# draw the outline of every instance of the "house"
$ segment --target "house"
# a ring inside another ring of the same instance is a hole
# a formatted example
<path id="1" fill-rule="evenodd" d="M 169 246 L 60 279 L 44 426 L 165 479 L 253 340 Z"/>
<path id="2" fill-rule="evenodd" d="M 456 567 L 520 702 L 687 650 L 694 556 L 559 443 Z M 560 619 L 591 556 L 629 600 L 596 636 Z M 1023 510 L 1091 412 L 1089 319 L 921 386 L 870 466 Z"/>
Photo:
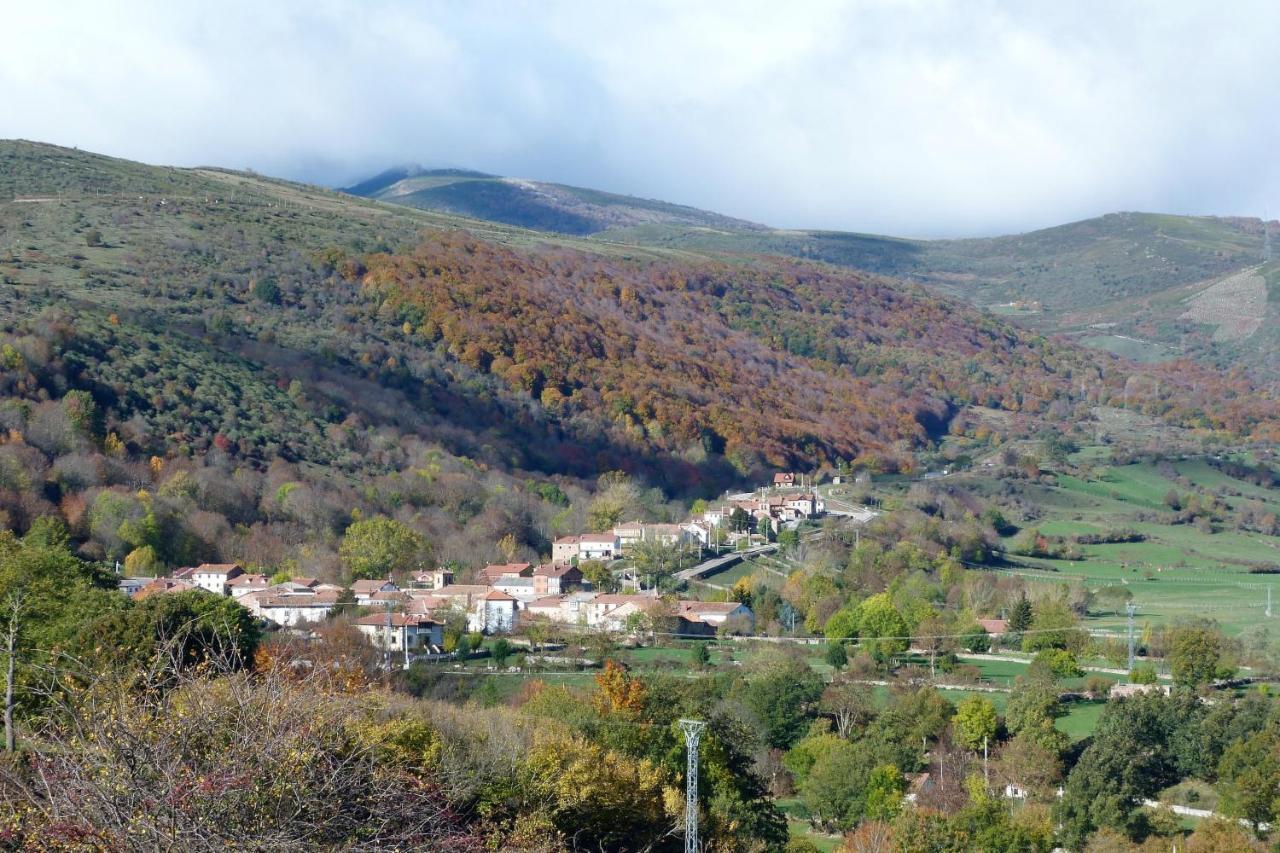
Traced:
<path id="1" fill-rule="evenodd" d="M 121 578 L 118 582 L 118 589 L 127 596 L 132 597 L 137 592 L 144 587 L 155 580 L 154 578 Z"/>
<path id="2" fill-rule="evenodd" d="M 754 624 L 754 616 L 751 610 L 739 602 L 678 601 L 676 613 L 682 623 L 701 624 L 708 626 L 714 631 L 730 622 L 731 626 L 739 625 L 750 631 Z"/>
<path id="3" fill-rule="evenodd" d="M 242 574 L 229 582 L 227 586 L 229 594 L 237 600 L 249 593 L 265 590 L 270 586 L 269 580 L 265 574 Z"/>
<path id="4" fill-rule="evenodd" d="M 443 646 L 443 626 L 426 616 L 406 613 L 370 614 L 354 621 L 356 628 L 376 646 L 404 653 L 425 652 L 440 652 Z"/>
<path id="5" fill-rule="evenodd" d="M 692 537 L 681 524 L 656 524 L 646 526 L 646 541 L 655 541 L 667 546 L 684 545 L 692 543 Z"/>
<path id="6" fill-rule="evenodd" d="M 1008 621 L 1003 619 L 978 619 L 978 625 L 993 639 L 997 639 L 1005 635 L 1008 631 Z"/>
<path id="7" fill-rule="evenodd" d="M 422 615 L 430 615 L 438 611 L 450 608 L 452 604 L 452 599 L 431 595 L 412 595 L 404 607 L 404 612 Z"/>
<path id="8" fill-rule="evenodd" d="M 680 526 L 685 535 L 687 540 L 697 544 L 702 547 L 707 547 L 711 545 L 713 525 L 704 520 L 702 521 L 690 521 L 682 523 Z"/>
<path id="9" fill-rule="evenodd" d="M 228 583 L 244 573 L 243 569 L 237 564 L 212 564 L 206 563 L 195 567 L 191 573 L 191 580 L 198 587 L 219 595 L 229 595 Z"/>
<path id="10" fill-rule="evenodd" d="M 532 617 L 539 617 L 563 625 L 586 627 L 588 623 L 588 610 L 590 605 L 600 594 L 593 592 L 577 592 L 573 593 L 549 596 L 527 603 L 524 613 Z"/>
<path id="11" fill-rule="evenodd" d="M 524 612 L 527 616 L 541 618 L 553 622 L 564 624 L 575 624 L 565 619 L 565 603 L 568 596 L 560 595 L 552 595 L 543 597 L 530 602 L 525 605 Z"/>
<path id="12" fill-rule="evenodd" d="M 454 583 L 454 573 L 450 570 L 441 568 L 439 569 L 416 571 L 411 577 L 411 582 L 414 587 L 436 589 Z"/>
<path id="13" fill-rule="evenodd" d="M 796 474 L 788 472 L 784 473 L 776 473 L 773 478 L 773 483 L 774 487 L 789 488 L 796 486 Z"/>
<path id="14" fill-rule="evenodd" d="M 788 496 L 784 499 L 783 507 L 794 512 L 800 517 L 809 518 L 820 516 L 825 513 L 825 503 L 820 497 L 813 493 L 807 493 L 799 495 Z"/>
<path id="15" fill-rule="evenodd" d="M 571 563 L 580 559 L 580 536 L 564 536 L 552 541 L 552 561 L 558 563 Z"/>
<path id="16" fill-rule="evenodd" d="M 579 561 L 592 560 L 608 561 L 614 559 L 619 555 L 620 549 L 617 538 L 611 531 L 606 533 L 587 533 L 578 537 L 578 557 Z M 553 559 L 553 562 L 565 562 L 561 561 Z"/>
<path id="17" fill-rule="evenodd" d="M 516 575 L 506 575 L 491 583 L 492 588 L 515 598 L 521 602 L 532 601 L 540 595 L 535 588 L 535 578 Z"/>
<path id="18" fill-rule="evenodd" d="M 133 592 L 131 596 L 133 600 L 140 601 L 157 594 L 174 593 L 184 592 L 198 588 L 192 582 L 170 578 L 156 578 Z"/>
<path id="19" fill-rule="evenodd" d="M 581 586 L 583 582 L 583 576 L 581 570 L 572 565 L 543 564 L 535 567 L 532 573 L 532 577 L 534 592 L 540 597 L 551 595 L 558 595 L 569 591 L 571 587 Z"/>
<path id="20" fill-rule="evenodd" d="M 619 538 L 612 532 L 605 533 L 591 533 L 562 537 L 553 542 L 552 551 L 552 563 L 567 564 L 588 560 L 608 561 L 617 557 L 620 552 Z"/>
<path id="21" fill-rule="evenodd" d="M 249 603 L 253 605 L 250 609 L 258 615 L 278 625 L 291 628 L 321 622 L 331 614 L 337 605 L 340 592 L 335 590 L 317 591 L 311 588 L 280 589 L 274 587 L 268 590 L 247 595 L 241 599 L 242 603 Z"/>
<path id="22" fill-rule="evenodd" d="M 585 607 L 586 625 L 593 628 L 597 627 L 612 631 L 622 631 L 627 630 L 629 620 L 636 615 L 647 613 L 660 600 L 651 595 L 617 594 L 603 594 L 594 597 Z"/>
<path id="23" fill-rule="evenodd" d="M 350 587 L 357 604 L 361 606 L 369 606 L 374 596 L 379 593 L 399 591 L 399 587 L 388 579 L 362 579 L 354 582 Z"/>
<path id="24" fill-rule="evenodd" d="M 489 565 L 480 571 L 478 578 L 479 582 L 491 585 L 505 577 L 531 577 L 532 568 L 530 563 L 508 563 L 510 564 Z"/>
<path id="25" fill-rule="evenodd" d="M 473 602 L 492 590 L 489 586 L 477 584 L 452 584 L 437 589 L 432 592 L 432 596 L 449 602 L 463 609 L 470 609 Z"/>
<path id="26" fill-rule="evenodd" d="M 472 612 L 469 621 L 470 630 L 486 633 L 504 633 L 513 630 L 516 624 L 517 600 L 513 597 L 495 589 L 481 596 Z"/>
<path id="27" fill-rule="evenodd" d="M 619 550 L 624 550 L 643 540 L 644 536 L 644 525 L 638 521 L 626 524 L 618 525 L 613 530 L 613 534 L 618 544 Z"/>

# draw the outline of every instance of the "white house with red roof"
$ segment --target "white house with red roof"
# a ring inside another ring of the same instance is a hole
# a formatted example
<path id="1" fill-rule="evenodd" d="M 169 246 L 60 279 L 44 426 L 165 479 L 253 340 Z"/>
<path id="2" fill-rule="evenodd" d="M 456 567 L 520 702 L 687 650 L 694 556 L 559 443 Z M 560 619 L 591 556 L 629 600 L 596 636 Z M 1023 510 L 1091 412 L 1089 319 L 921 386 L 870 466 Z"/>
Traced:
<path id="1" fill-rule="evenodd" d="M 486 633 L 506 633 L 512 631 L 517 623 L 518 601 L 512 596 L 495 589 L 481 596 L 473 610 L 469 615 L 469 629 Z"/>
<path id="2" fill-rule="evenodd" d="M 603 533 L 586 533 L 575 536 L 567 536 L 556 539 L 552 545 L 552 562 L 558 564 L 569 564 L 589 560 L 609 561 L 617 557 L 620 553 L 619 539 L 613 531 Z"/>
<path id="3" fill-rule="evenodd" d="M 751 610 L 739 602 L 678 601 L 676 607 L 676 614 L 680 622 L 678 633 L 704 633 L 713 634 L 720 628 L 727 624 L 739 628 L 745 633 L 752 632 L 754 625 L 754 616 Z"/>
<path id="4" fill-rule="evenodd" d="M 318 623 L 327 618 L 336 608 L 340 591 L 332 589 L 325 590 L 286 583 L 265 590 L 245 595 L 238 600 L 257 615 L 283 627 L 292 628 Z"/>
<path id="5" fill-rule="evenodd" d="M 196 586 L 219 595 L 229 595 L 228 584 L 238 576 L 244 575 L 244 570 L 237 564 L 214 564 L 206 563 L 195 567 L 191 570 L 190 578 L 192 583 Z"/>
<path id="6" fill-rule="evenodd" d="M 355 627 L 377 647 L 403 653 L 439 653 L 443 646 L 443 626 L 426 616 L 406 613 L 379 614 L 375 612 L 355 620 Z"/>
<path id="7" fill-rule="evenodd" d="M 352 583 L 351 590 L 357 604 L 361 606 L 369 606 L 373 601 L 374 597 L 381 593 L 398 592 L 400 587 L 388 579 L 361 579 Z"/>
<path id="8" fill-rule="evenodd" d="M 267 589 L 271 584 L 266 574 L 241 574 L 227 584 L 228 593 L 233 597 L 238 599 L 252 592 L 257 592 Z"/>

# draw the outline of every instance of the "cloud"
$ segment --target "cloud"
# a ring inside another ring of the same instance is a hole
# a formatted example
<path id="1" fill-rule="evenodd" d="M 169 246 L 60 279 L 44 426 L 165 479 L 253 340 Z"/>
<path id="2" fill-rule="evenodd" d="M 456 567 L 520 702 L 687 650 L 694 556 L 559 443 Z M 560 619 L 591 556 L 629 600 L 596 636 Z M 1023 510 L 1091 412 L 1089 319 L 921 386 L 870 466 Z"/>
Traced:
<path id="1" fill-rule="evenodd" d="M 224 165 L 337 184 L 400 162 L 457 165 L 673 200 L 773 224 L 924 235 L 957 235 L 1022 230 L 1119 209 L 1255 215 L 1280 208 L 1280 85 L 1273 46 L 1280 43 L 1280 7 L 1268 2 L 1194 3 L 802 2 L 633 2 L 331 2 L 194 3 L 11 3 L 6 14 L 6 50 L 0 54 L 0 136 L 39 139 L 152 162 Z"/>

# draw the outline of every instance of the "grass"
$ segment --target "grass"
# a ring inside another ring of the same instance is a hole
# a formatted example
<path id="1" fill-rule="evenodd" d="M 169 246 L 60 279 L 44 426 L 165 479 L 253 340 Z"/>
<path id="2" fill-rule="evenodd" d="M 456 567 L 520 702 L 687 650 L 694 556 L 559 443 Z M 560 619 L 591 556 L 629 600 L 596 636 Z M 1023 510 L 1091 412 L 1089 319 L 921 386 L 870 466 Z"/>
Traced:
<path id="1" fill-rule="evenodd" d="M 1163 497 L 1171 490 L 1218 497 L 1234 509 L 1245 501 L 1256 502 L 1271 512 L 1280 512 L 1280 490 L 1268 489 L 1231 477 L 1202 460 L 1186 460 L 1166 470 L 1147 464 L 1101 466 L 1091 477 L 1059 474 L 1054 485 L 1022 485 L 1021 497 L 1037 506 L 1042 516 L 1027 524 L 1050 536 L 1070 537 L 1130 527 L 1147 537 L 1143 542 L 1078 545 L 1082 560 L 1020 558 L 1021 568 L 1007 570 L 1035 582 L 1058 584 L 1076 581 L 1094 589 L 1120 584 L 1132 592 L 1140 624 L 1166 624 L 1187 616 L 1215 617 L 1230 634 L 1266 623 L 1266 588 L 1271 587 L 1276 606 L 1280 608 L 1280 576 L 1250 574 L 1251 564 L 1280 564 L 1280 537 L 1227 529 L 1211 533 L 1190 524 L 1171 525 L 1158 521 L 1170 514 Z M 1088 628 L 1108 630 L 1123 629 L 1125 616 L 1097 611 L 1085 622 Z"/>
<path id="2" fill-rule="evenodd" d="M 1055 721 L 1055 726 L 1076 741 L 1080 740 L 1092 733 L 1107 702 L 1099 700 L 1090 700 L 1070 703 L 1066 706 L 1067 713 Z"/>

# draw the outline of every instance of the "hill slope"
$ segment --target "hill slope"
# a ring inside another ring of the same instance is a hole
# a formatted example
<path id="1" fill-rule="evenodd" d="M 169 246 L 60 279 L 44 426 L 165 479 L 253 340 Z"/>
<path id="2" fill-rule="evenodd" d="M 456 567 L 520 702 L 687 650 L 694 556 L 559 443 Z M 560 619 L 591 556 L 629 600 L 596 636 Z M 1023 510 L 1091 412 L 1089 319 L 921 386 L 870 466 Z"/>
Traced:
<path id="1" fill-rule="evenodd" d="M 539 234 L 388 205 L 243 173 L 151 167 L 34 143 L 0 142 L 0 168 L 11 194 L 0 206 L 0 522 L 20 527 L 39 514 L 59 510 L 96 554 L 123 557 L 142 521 L 164 505 L 177 507 L 158 546 L 166 563 L 201 555 L 234 556 L 256 564 L 332 553 L 334 538 L 357 513 L 399 516 L 456 560 L 486 559 L 506 531 L 535 555 L 556 531 L 580 525 L 587 490 L 599 474 L 622 469 L 670 494 L 707 495 L 778 465 L 810 468 L 854 457 L 874 466 L 908 465 L 946 433 L 969 433 L 978 444 L 1063 422 L 1088 427 L 1090 407 L 1118 398 L 1180 426 L 1265 438 L 1274 432 L 1274 402 L 1241 383 L 1183 367 L 1163 374 L 1046 340 L 963 305 L 884 278 L 777 259 L 711 256 Z M 966 413 L 975 408 L 1005 410 L 995 432 Z M 647 513 L 661 515 L 663 497 L 649 495 Z"/>
<path id="2" fill-rule="evenodd" d="M 563 234 L 588 235 L 611 229 L 656 224 L 753 232 L 762 229 L 755 224 L 686 206 L 558 184 L 496 176 L 467 170 L 447 169 L 428 170 L 413 166 L 396 168 L 344 189 L 344 192 L 418 208 Z"/>
<path id="3" fill-rule="evenodd" d="M 1188 354 L 1217 367 L 1238 364 L 1265 380 L 1280 378 L 1280 368 L 1264 347 L 1233 346 L 1155 309 L 1144 320 L 1133 315 L 1134 306 L 1173 304 L 1184 297 L 1183 288 L 1210 284 L 1261 262 L 1264 225 L 1257 219 L 1177 216 L 1145 213 L 1118 213 L 1023 234 L 990 238 L 930 241 L 831 231 L 772 229 L 698 211 L 573 188 L 507 179 L 479 173 L 398 169 L 351 188 L 350 192 L 426 209 L 449 211 L 487 220 L 641 246 L 727 254 L 771 254 L 818 261 L 915 281 L 945 294 L 957 296 L 1037 331 L 1072 334 L 1083 344 L 1146 360 L 1166 360 Z"/>

